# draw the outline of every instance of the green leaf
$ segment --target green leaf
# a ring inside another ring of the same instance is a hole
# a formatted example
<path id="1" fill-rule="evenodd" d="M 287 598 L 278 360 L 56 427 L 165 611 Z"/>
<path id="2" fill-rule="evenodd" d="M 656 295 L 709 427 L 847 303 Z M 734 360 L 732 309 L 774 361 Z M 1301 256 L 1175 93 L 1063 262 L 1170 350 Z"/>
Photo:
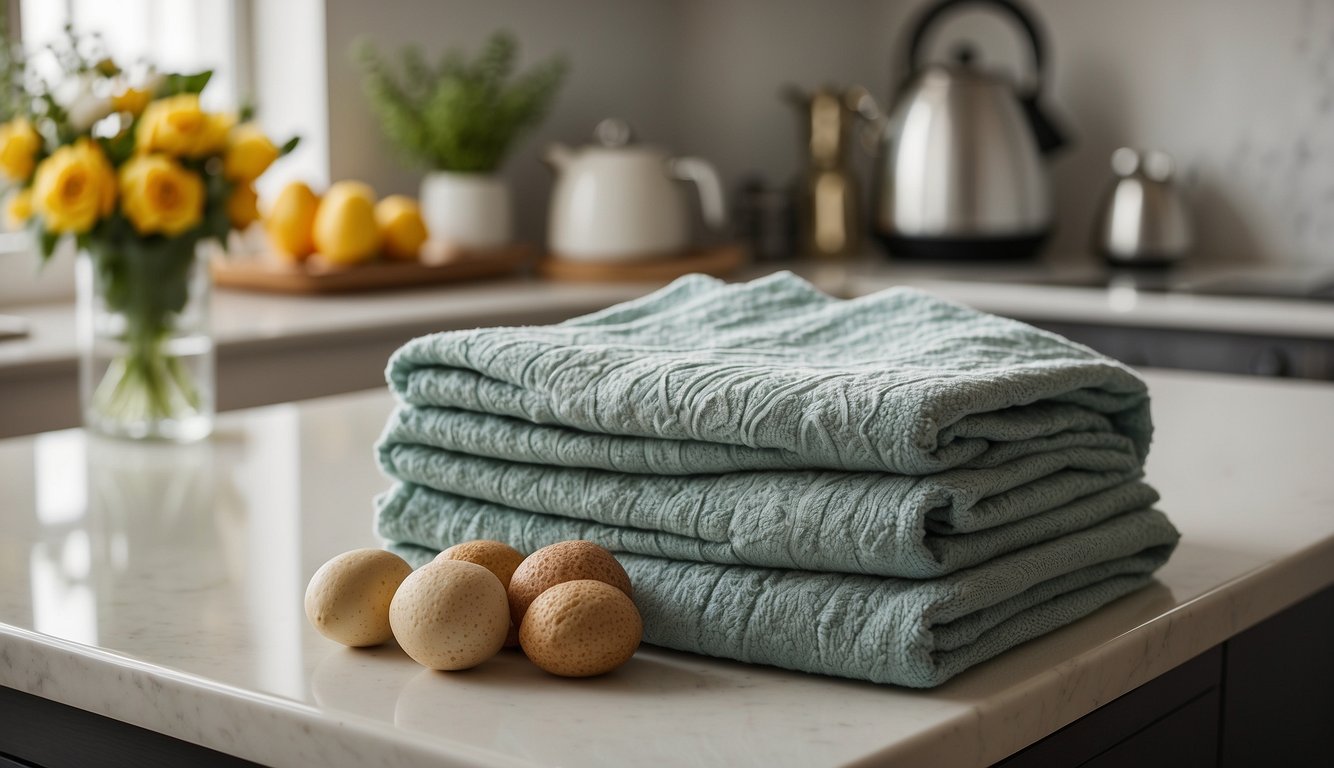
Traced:
<path id="1" fill-rule="evenodd" d="M 155 95 L 159 98 L 169 96 L 183 94 L 198 94 L 202 92 L 210 80 L 213 74 L 211 70 L 207 70 L 194 74 L 168 74 L 159 86 Z"/>
<path id="2" fill-rule="evenodd" d="M 43 262 L 48 261 L 52 257 L 61 237 L 59 233 L 50 232 L 43 227 L 38 227 L 38 237 L 40 252 Z"/>
<path id="3" fill-rule="evenodd" d="M 279 154 L 282 156 L 289 154 L 296 149 L 300 142 L 300 136 L 293 136 L 279 148 Z"/>
<path id="4" fill-rule="evenodd" d="M 133 124 L 130 128 L 122 131 L 114 137 L 98 139 L 108 159 L 113 167 L 118 167 L 128 160 L 134 153 L 136 140 L 136 132 Z"/>

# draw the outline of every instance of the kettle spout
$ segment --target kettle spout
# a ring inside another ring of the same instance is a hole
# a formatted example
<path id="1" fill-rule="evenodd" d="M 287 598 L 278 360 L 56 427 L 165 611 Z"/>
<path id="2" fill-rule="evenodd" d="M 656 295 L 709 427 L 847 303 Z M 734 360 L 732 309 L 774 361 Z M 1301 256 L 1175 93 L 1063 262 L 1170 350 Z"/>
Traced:
<path id="1" fill-rule="evenodd" d="M 1049 118 L 1039 101 L 1039 96 L 1035 93 L 1020 98 L 1021 104 L 1040 152 L 1044 155 L 1051 155 L 1069 143 L 1068 138 L 1058 125 Z"/>
<path id="2" fill-rule="evenodd" d="M 559 171 L 564 169 L 571 162 L 573 155 L 573 150 L 566 145 L 558 143 L 553 143 L 546 148 L 542 159 L 554 170 Z"/>

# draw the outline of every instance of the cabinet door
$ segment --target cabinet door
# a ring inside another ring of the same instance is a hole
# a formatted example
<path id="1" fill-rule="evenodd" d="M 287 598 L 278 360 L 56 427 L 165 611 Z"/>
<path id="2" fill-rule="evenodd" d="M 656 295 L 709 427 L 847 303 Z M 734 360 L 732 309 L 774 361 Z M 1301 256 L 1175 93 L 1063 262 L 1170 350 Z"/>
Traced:
<path id="1" fill-rule="evenodd" d="M 1053 768 L 1081 766 L 1104 768 L 1115 766 L 1190 768 L 1216 765 L 1220 687 L 1223 654 L 1222 647 L 1216 647 L 1129 692 L 1001 763 L 1006 768 Z"/>
<path id="2" fill-rule="evenodd" d="M 13 689 L 0 686 L 0 768 L 7 768 L 11 765 L 42 768 L 122 768 L 257 768 L 256 764 L 197 745 Z"/>
<path id="3" fill-rule="evenodd" d="M 1269 765 L 1290 767 L 1331 765 L 1334 753 L 1334 588 L 1330 588 L 1227 641 L 1226 650 L 1221 761 L 1223 768 Z"/>
<path id="4" fill-rule="evenodd" d="M 1217 765 L 1218 717 L 1220 702 L 1219 688 L 1214 688 L 1082 765 L 1082 768 L 1121 768 L 1128 765 L 1137 768 L 1212 768 Z"/>

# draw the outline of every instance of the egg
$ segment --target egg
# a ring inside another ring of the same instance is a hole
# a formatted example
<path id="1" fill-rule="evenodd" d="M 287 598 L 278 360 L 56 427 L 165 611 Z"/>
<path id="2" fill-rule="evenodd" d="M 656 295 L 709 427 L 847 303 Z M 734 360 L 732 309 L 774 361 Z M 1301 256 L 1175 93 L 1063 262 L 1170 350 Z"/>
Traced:
<path id="1" fill-rule="evenodd" d="M 359 647 L 378 645 L 393 637 L 390 624 L 390 605 L 397 589 L 412 572 L 411 566 L 396 554 L 383 550 L 366 548 L 343 553 L 331 559 L 318 569 L 309 582 L 304 599 L 304 606 L 308 621 L 325 637 L 348 646 Z"/>
<path id="2" fill-rule="evenodd" d="M 461 560 L 481 565 L 491 571 L 508 590 L 514 571 L 525 558 L 522 553 L 505 543 L 492 540 L 474 540 L 453 545 L 437 555 L 436 560 Z M 503 647 L 518 647 L 517 625 L 512 623 Z"/>
<path id="3" fill-rule="evenodd" d="M 523 554 L 509 545 L 499 541 L 489 540 L 475 540 L 457 544 L 446 549 L 436 556 L 436 560 L 458 560 L 478 564 L 488 569 L 501 581 L 502 585 L 508 589 L 515 570 L 524 559 Z"/>
<path id="4" fill-rule="evenodd" d="M 523 651 L 534 664 L 549 673 L 569 677 L 587 677 L 606 673 L 619 667 L 632 657 L 642 638 L 642 620 L 631 598 L 618 588 L 597 580 L 581 579 L 562 583 L 547 589 L 533 601 L 521 626 L 520 641 Z"/>
<path id="5" fill-rule="evenodd" d="M 546 590 L 558 584 L 575 580 L 588 579 L 604 582 L 620 590 L 628 597 L 633 597 L 630 580 L 622 566 L 607 550 L 589 541 L 574 540 L 553 544 L 533 552 L 516 568 L 510 583 L 508 593 L 511 616 L 522 634 L 523 617 L 535 599 Z"/>
<path id="6" fill-rule="evenodd" d="M 438 670 L 460 670 L 475 667 L 495 655 L 502 647 L 510 627 L 506 591 L 498 578 L 484 566 L 465 561 L 437 559 L 414 572 L 405 579 L 394 596 L 388 612 L 393 635 L 406 653 L 423 666 Z"/>

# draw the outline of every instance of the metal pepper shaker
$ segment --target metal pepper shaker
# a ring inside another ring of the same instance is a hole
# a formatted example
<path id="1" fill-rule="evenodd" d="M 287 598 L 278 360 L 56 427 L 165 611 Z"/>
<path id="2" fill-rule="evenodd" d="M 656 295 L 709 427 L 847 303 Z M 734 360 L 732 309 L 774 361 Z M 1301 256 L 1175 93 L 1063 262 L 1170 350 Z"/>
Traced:
<path id="1" fill-rule="evenodd" d="M 1167 153 L 1156 151 L 1141 152 L 1128 148 L 1120 148 L 1113 153 L 1111 163 L 1116 176 L 1105 197 L 1096 220 L 1093 236 L 1093 249 L 1116 266 L 1171 265 L 1185 258 L 1193 244 L 1193 233 L 1187 209 L 1173 180 L 1174 162 Z"/>

